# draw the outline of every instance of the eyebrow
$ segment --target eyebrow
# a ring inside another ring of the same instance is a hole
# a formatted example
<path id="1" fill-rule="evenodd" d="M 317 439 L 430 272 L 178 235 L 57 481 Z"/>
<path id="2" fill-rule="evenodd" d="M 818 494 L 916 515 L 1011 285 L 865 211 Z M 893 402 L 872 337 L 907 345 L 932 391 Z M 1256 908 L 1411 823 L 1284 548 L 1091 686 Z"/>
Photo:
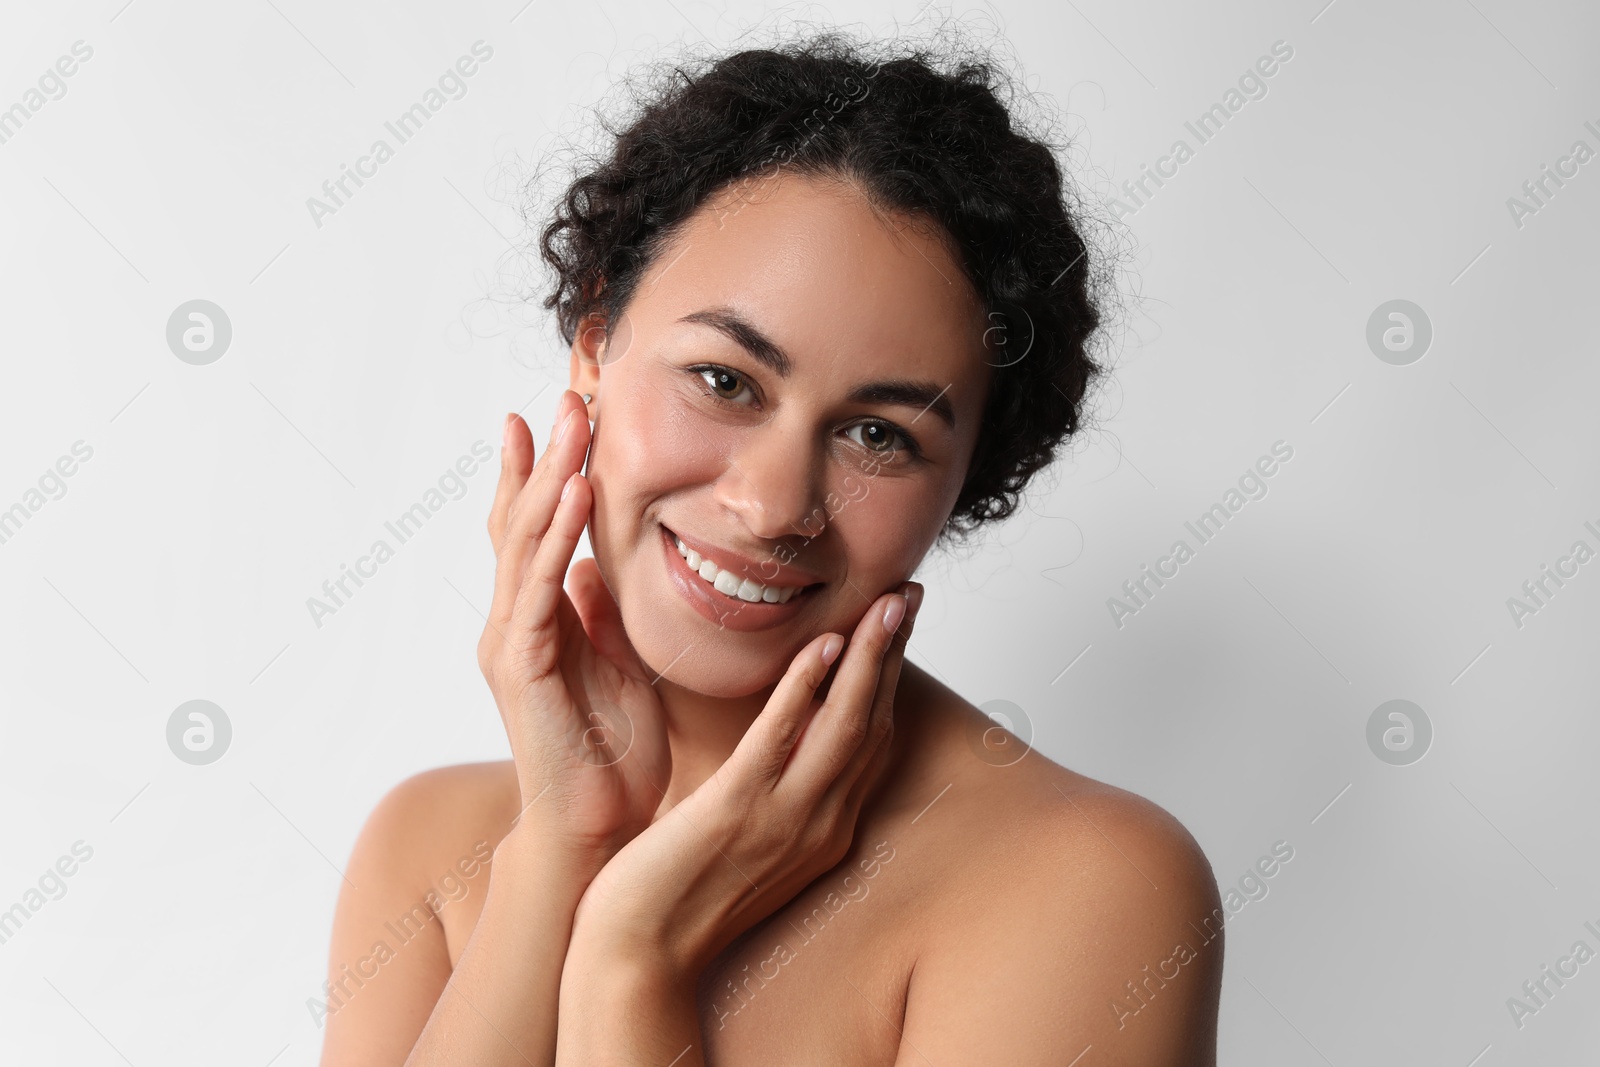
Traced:
<path id="1" fill-rule="evenodd" d="M 753 358 L 784 378 L 790 377 L 794 364 L 785 351 L 753 324 L 729 307 L 716 307 L 688 313 L 677 321 L 708 326 L 719 331 L 739 345 Z M 940 387 L 928 380 L 892 379 L 864 383 L 853 389 L 848 398 L 851 403 L 900 405 L 920 408 L 922 413 L 933 411 L 953 430 L 956 424 L 954 410 L 946 396 L 951 386 Z"/>

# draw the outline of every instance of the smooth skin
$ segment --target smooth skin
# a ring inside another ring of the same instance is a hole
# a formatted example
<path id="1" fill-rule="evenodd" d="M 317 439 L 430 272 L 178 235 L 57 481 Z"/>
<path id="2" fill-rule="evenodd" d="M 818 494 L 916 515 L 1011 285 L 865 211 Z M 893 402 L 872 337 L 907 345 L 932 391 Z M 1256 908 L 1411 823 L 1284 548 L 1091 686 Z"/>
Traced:
<path id="1" fill-rule="evenodd" d="M 951 510 L 977 439 L 990 371 L 982 356 L 983 318 L 947 244 L 915 220 L 883 214 L 847 182 L 784 175 L 756 196 L 727 194 L 705 206 L 651 268 L 610 337 L 591 321 L 573 342 L 570 382 L 541 455 L 522 419 L 509 415 L 489 533 L 497 554 L 494 597 L 477 653 L 509 738 L 512 760 L 427 771 L 395 787 L 369 817 L 352 855 L 335 917 L 323 1065 L 1060 1064 L 1213 1067 L 1222 964 L 1217 885 L 1193 837 L 1155 804 L 1052 763 L 996 730 L 991 720 L 905 657 L 924 591 L 911 577 Z M 735 630 L 700 615 L 667 576 L 663 526 L 751 561 L 790 562 L 815 580 L 794 612 L 768 628 Z M 754 327 L 782 356 L 713 315 L 720 308 Z M 596 559 L 572 560 L 586 525 Z"/>

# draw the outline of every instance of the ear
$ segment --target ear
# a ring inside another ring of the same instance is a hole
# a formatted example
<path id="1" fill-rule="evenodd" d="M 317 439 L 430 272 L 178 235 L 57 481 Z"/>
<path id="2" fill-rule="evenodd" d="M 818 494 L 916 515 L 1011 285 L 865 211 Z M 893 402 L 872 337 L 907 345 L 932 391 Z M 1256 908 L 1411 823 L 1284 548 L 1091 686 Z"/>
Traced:
<path id="1" fill-rule="evenodd" d="M 587 315 L 579 322 L 571 350 L 569 373 L 571 389 L 581 395 L 598 396 L 601 365 L 606 357 L 606 320 L 602 314 L 594 312 Z"/>

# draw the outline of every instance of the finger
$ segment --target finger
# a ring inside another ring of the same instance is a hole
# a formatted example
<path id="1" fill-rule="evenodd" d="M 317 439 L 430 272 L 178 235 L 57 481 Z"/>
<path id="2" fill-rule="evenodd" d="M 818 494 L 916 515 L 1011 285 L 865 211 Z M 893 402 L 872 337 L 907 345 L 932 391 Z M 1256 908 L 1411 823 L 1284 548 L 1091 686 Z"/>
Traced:
<path id="1" fill-rule="evenodd" d="M 757 780 L 771 786 L 777 782 L 794 747 L 810 721 L 816 692 L 843 648 L 844 639 L 836 634 L 828 633 L 816 637 L 796 655 L 775 688 L 762 712 L 746 732 L 728 762 L 738 762 Z"/>
<path id="2" fill-rule="evenodd" d="M 574 471 L 558 494 L 557 507 L 523 578 L 506 632 L 514 647 L 525 651 L 536 674 L 553 669 L 558 648 L 558 628 L 553 623 L 558 608 L 565 598 L 564 579 L 578 540 L 586 524 L 592 497 L 587 480 Z"/>
<path id="3" fill-rule="evenodd" d="M 585 633 L 598 652 L 615 663 L 642 678 L 643 671 L 636 653 L 624 630 L 619 607 L 600 573 L 597 562 L 590 556 L 571 565 L 567 577 L 567 591 Z"/>
<path id="4" fill-rule="evenodd" d="M 907 601 L 906 611 L 885 653 L 873 695 L 866 730 L 866 740 L 850 759 L 834 784 L 829 790 L 830 795 L 842 792 L 853 796 L 864 783 L 870 788 L 871 766 L 891 747 L 894 719 L 894 704 L 904 661 L 905 650 L 923 598 L 924 588 L 920 583 L 908 582 L 901 587 Z"/>
<path id="5" fill-rule="evenodd" d="M 823 705 L 791 761 L 791 772 L 805 768 L 796 778 L 796 785 L 812 784 L 819 794 L 832 785 L 871 737 L 870 725 L 875 693 L 896 631 L 903 624 L 907 598 L 897 592 L 876 599 L 858 623 Z"/>
<path id="6" fill-rule="evenodd" d="M 533 462 L 532 438 L 525 422 L 516 413 L 509 413 L 504 425 L 500 475 L 488 520 L 488 530 L 492 545 L 497 553 L 502 543 L 511 504 L 529 476 Z"/>
<path id="7" fill-rule="evenodd" d="M 558 451 L 558 437 L 562 437 L 564 421 L 575 412 L 583 409 L 582 401 L 568 388 L 559 396 L 553 413 L 546 444 L 542 452 L 536 453 L 532 443 L 532 433 L 528 433 L 528 453 L 530 461 L 530 475 L 511 499 L 507 515 L 507 526 L 514 525 L 516 515 L 525 502 L 525 490 L 532 480 L 548 467 Z"/>
<path id="8" fill-rule="evenodd" d="M 894 753 L 892 730 L 881 745 L 876 746 L 871 757 L 863 766 L 860 773 L 853 781 L 844 796 L 843 803 L 844 820 L 850 825 L 858 825 L 861 807 L 880 781 Z M 842 784 L 849 779 L 848 773 L 839 780 Z"/>
<path id="9" fill-rule="evenodd" d="M 513 501 L 497 561 L 494 598 L 490 613 L 490 622 L 503 631 L 509 623 L 528 562 L 536 551 L 555 513 L 562 487 L 569 476 L 580 468 L 587 447 L 589 427 L 587 420 L 576 417 L 567 391 L 558 405 L 556 425 L 552 431 L 552 441 Z"/>

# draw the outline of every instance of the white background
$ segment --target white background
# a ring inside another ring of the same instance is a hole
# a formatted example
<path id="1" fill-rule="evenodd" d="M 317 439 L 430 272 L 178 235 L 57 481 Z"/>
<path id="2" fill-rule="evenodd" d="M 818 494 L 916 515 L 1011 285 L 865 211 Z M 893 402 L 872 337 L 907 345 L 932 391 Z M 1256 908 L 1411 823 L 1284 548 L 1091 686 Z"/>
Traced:
<path id="1" fill-rule="evenodd" d="M 1466 2 L 1005 3 L 984 10 L 897 1 L 794 9 L 878 34 L 954 12 L 977 34 L 1002 32 L 1044 107 L 1069 110 L 1073 169 L 1101 202 L 1154 161 L 1277 40 L 1294 57 L 1127 222 L 1137 293 L 1099 422 L 1015 519 L 966 557 L 930 558 L 913 657 L 975 703 L 1005 698 L 1025 709 L 1040 753 L 1156 800 L 1193 830 L 1225 890 L 1280 839 L 1296 854 L 1229 926 L 1220 1062 L 1269 1065 L 1577 1063 L 1600 1047 L 1600 962 L 1590 963 L 1519 1030 L 1505 1001 L 1600 923 L 1595 639 L 1600 633 L 1600 562 L 1591 562 L 1518 628 L 1506 600 L 1600 522 L 1594 335 L 1600 161 L 1588 163 L 1519 227 L 1506 201 L 1600 125 L 1593 5 Z M 80 839 L 94 854 L 0 951 L 0 1060 L 10 1063 L 312 1065 L 321 1039 L 305 1002 L 319 993 L 339 872 L 369 808 L 395 782 L 425 767 L 506 756 L 506 741 L 473 655 L 493 569 L 484 525 L 497 466 L 480 472 L 336 614 L 316 627 L 305 604 L 481 438 L 495 450 L 503 413 L 520 408 L 540 435 L 567 373 L 552 323 L 512 299 L 533 282 L 518 183 L 572 137 L 626 70 L 687 44 L 718 49 L 774 17 L 769 4 L 715 1 L 322 5 L 292 0 L 106 3 L 8 5 L 0 38 L 0 109 L 12 105 L 79 39 L 94 55 L 0 150 L 0 510 L 16 503 L 80 439 L 94 454 L 0 549 L 0 802 L 5 828 L 0 910 L 15 904 Z M 1120 629 L 1105 604 L 1280 439 L 1295 449 L 1269 487 Z M 315 226 L 305 204 L 480 38 L 494 58 L 334 216 Z M 188 699 L 216 701 L 234 727 L 224 759 L 195 768 L 168 751 L 167 718 Z M 1367 718 L 1395 697 L 1418 703 L 1435 729 L 1424 760 L 1392 767 L 1368 750 Z M 209 367 L 180 363 L 165 343 L 168 315 L 196 297 L 226 309 L 232 346 Z M 1435 332 L 1424 359 L 1394 367 L 1367 347 L 1368 315 L 1396 297 L 1421 305 Z"/>

